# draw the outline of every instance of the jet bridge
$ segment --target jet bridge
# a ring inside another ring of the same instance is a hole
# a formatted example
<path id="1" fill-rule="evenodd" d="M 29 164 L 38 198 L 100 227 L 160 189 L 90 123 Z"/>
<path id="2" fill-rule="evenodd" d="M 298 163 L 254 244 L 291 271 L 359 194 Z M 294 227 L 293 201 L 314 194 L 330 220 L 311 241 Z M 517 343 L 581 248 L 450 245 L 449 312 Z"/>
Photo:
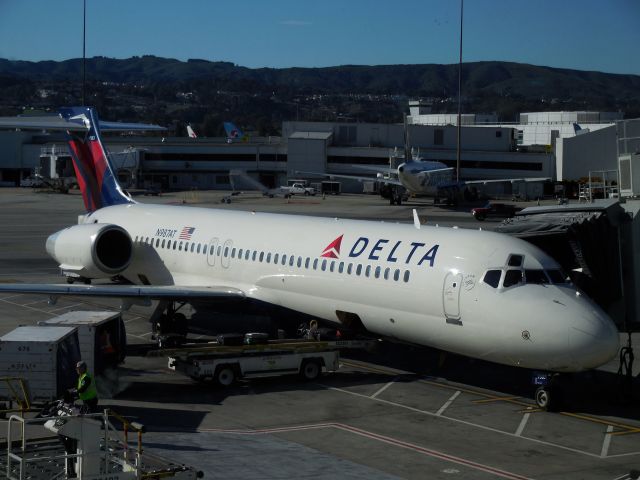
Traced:
<path id="1" fill-rule="evenodd" d="M 500 232 L 516 236 L 532 243 L 548 253 L 568 272 L 573 282 L 583 290 L 603 308 L 623 331 L 640 331 L 640 307 L 637 303 L 635 292 L 640 279 L 640 269 L 634 268 L 640 259 L 636 259 L 637 246 L 640 241 L 640 217 L 636 218 L 640 205 L 621 204 L 616 198 L 587 204 L 568 204 L 525 208 L 515 217 L 505 221 L 496 230 Z"/>

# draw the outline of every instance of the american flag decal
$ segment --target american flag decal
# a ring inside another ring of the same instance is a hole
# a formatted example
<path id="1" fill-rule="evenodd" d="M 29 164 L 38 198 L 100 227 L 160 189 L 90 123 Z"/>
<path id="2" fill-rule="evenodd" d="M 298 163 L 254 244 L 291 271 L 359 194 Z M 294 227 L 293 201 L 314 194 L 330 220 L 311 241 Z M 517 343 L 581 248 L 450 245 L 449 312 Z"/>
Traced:
<path id="1" fill-rule="evenodd" d="M 195 231 L 195 227 L 183 227 L 179 235 L 179 239 L 182 240 L 190 240 L 192 235 Z"/>

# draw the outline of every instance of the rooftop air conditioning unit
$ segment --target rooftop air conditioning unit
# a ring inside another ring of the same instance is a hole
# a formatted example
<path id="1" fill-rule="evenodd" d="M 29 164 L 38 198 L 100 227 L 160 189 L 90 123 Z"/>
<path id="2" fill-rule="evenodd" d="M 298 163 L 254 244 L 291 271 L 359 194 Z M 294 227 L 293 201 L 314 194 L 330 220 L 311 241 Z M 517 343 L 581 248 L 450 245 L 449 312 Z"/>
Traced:
<path id="1" fill-rule="evenodd" d="M 640 154 L 627 154 L 619 156 L 619 161 L 620 187 L 619 192 L 622 197 L 640 197 Z"/>

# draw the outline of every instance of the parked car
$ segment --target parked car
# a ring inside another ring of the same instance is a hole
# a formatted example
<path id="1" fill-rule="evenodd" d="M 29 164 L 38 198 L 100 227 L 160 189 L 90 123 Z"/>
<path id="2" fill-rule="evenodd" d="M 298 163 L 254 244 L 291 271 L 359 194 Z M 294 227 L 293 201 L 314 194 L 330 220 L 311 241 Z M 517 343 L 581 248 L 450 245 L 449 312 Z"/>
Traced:
<path id="1" fill-rule="evenodd" d="M 482 221 L 489 217 L 510 218 L 523 209 L 511 204 L 496 203 L 490 202 L 485 205 L 486 206 L 473 208 L 471 211 L 472 214 L 477 220 Z"/>
<path id="2" fill-rule="evenodd" d="M 303 184 L 299 183 L 294 183 L 293 185 L 280 187 L 280 191 L 286 196 L 299 195 L 314 195 L 317 193 L 313 187 L 307 187 Z"/>

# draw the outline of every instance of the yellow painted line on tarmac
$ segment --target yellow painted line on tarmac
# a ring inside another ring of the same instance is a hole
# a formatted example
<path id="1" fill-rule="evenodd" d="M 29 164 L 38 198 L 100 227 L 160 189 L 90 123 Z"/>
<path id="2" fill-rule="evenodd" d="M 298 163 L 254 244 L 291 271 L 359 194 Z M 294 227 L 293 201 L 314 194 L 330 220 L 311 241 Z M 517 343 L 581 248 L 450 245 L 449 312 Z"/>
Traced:
<path id="1" fill-rule="evenodd" d="M 479 404 L 489 403 L 493 402 L 504 401 L 510 401 L 518 399 L 522 397 L 516 396 L 504 397 L 498 396 L 494 396 L 496 397 L 484 398 L 486 399 L 476 400 L 472 401 L 472 403 Z"/>
<path id="2" fill-rule="evenodd" d="M 421 379 L 418 382 L 437 387 L 461 392 L 483 397 L 485 399 L 475 400 L 471 403 L 481 404 L 501 401 L 525 407 L 522 413 L 546 412 L 527 402 L 518 400 L 520 397 L 501 397 L 470 389 L 429 380 Z M 557 414 L 582 420 L 601 425 L 612 426 L 623 431 L 612 432 L 608 435 L 617 436 L 640 433 L 640 427 L 602 419 L 586 415 L 562 411 Z M 400 371 L 396 370 L 378 368 L 346 361 L 340 361 L 345 365 L 388 375 L 398 375 Z"/>

